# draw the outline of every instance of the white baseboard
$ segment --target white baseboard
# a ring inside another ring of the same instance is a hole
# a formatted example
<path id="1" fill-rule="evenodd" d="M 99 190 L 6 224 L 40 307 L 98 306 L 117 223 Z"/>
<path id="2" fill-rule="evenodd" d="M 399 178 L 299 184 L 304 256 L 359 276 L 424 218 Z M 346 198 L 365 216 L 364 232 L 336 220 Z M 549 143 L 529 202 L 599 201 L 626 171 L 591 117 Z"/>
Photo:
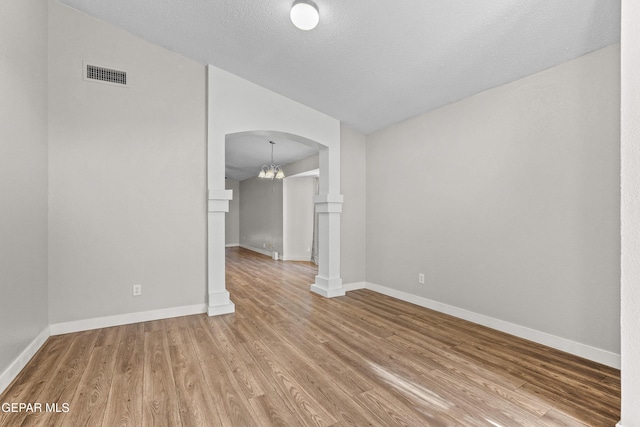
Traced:
<path id="1" fill-rule="evenodd" d="M 226 244 L 225 247 L 238 247 L 241 245 L 238 243 L 229 243 L 231 244 Z"/>
<path id="2" fill-rule="evenodd" d="M 196 304 L 198 305 L 183 306 L 132 313 L 73 321 L 54 324 L 50 325 L 51 335 L 58 335 L 95 329 L 122 325 L 175 317 L 206 313 L 208 308 L 206 304 Z"/>
<path id="3" fill-rule="evenodd" d="M 343 287 L 345 291 L 352 291 L 361 289 L 365 289 L 367 284 L 366 282 L 352 282 L 354 283 L 343 284 Z"/>
<path id="4" fill-rule="evenodd" d="M 310 291 L 320 295 L 326 298 L 331 298 L 343 296 L 346 294 L 344 288 L 337 288 L 327 289 L 316 284 L 312 284 L 310 287 Z"/>
<path id="5" fill-rule="evenodd" d="M 230 314 L 235 312 L 235 304 L 231 301 L 229 301 L 229 303 L 222 305 L 213 306 L 209 306 L 207 312 L 209 316 L 216 316 L 221 315 Z"/>
<path id="6" fill-rule="evenodd" d="M 365 288 L 392 297 L 453 316 L 535 342 L 600 363 L 617 369 L 621 368 L 621 355 L 593 347 L 564 338 L 480 314 L 432 300 L 369 282 L 365 282 Z"/>
<path id="7" fill-rule="evenodd" d="M 0 376 L 0 394 L 4 392 L 9 385 L 16 377 L 50 336 L 50 328 L 48 325 L 25 349 L 9 366 Z"/>
<path id="8" fill-rule="evenodd" d="M 615 427 L 623 427 L 622 422 L 623 421 L 621 421 L 617 423 Z"/>
<path id="9" fill-rule="evenodd" d="M 265 249 L 256 248 L 251 246 L 240 244 L 239 246 L 242 248 L 256 252 L 267 256 L 272 257 L 272 252 Z"/>
<path id="10" fill-rule="evenodd" d="M 282 259 L 284 261 L 303 261 L 310 262 L 311 260 L 310 255 L 297 255 L 299 256 L 294 255 L 292 256 L 283 256 Z"/>

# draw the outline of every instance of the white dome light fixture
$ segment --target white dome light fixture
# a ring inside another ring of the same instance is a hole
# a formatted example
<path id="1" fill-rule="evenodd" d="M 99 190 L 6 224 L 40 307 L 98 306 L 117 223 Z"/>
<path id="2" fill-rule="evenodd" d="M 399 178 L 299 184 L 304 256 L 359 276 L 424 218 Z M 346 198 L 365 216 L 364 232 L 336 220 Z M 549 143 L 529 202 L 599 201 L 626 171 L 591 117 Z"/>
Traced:
<path id="1" fill-rule="evenodd" d="M 309 0 L 296 0 L 293 4 L 290 13 L 291 20 L 296 27 L 306 31 L 315 28 L 319 22 L 319 10 L 315 3 Z"/>

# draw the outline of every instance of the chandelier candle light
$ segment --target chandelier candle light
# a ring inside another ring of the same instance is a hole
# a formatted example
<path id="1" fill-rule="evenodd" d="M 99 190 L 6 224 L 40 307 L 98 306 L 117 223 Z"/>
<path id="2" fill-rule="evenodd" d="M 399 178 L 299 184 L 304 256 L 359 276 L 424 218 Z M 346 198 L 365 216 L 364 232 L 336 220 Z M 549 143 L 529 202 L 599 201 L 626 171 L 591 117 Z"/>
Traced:
<path id="1" fill-rule="evenodd" d="M 258 176 L 259 178 L 272 179 L 282 179 L 286 177 L 281 166 L 274 164 L 273 155 L 273 148 L 276 142 L 270 141 L 269 142 L 271 145 L 271 165 L 263 165 L 260 172 Z"/>

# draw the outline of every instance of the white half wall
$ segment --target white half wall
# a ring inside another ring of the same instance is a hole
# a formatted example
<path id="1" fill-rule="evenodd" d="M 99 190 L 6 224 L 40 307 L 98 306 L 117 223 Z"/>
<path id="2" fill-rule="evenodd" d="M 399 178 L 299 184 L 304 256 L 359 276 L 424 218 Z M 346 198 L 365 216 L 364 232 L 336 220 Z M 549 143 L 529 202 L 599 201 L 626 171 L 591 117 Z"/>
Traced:
<path id="1" fill-rule="evenodd" d="M 205 67 L 52 0 L 49 18 L 49 185 L 49 259 L 50 323 L 55 324 L 184 306 L 204 304 L 206 300 L 206 174 Z M 83 81 L 82 62 L 127 71 L 127 87 Z M 132 297 L 133 284 L 142 284 L 142 296 Z"/>
<path id="2" fill-rule="evenodd" d="M 620 176 L 620 85 L 619 45 L 613 45 L 577 59 L 392 126 L 367 137 L 367 257 L 365 281 L 615 354 L 620 354 Z M 425 274 L 426 284 L 418 284 L 418 273 Z"/>
<path id="3" fill-rule="evenodd" d="M 0 6 L 0 104 L 0 233 L 0 394 L 48 336 L 47 243 L 47 34 L 47 0 L 3 0 Z"/>
<path id="4" fill-rule="evenodd" d="M 621 203 L 622 267 L 622 292 L 621 296 L 622 306 L 621 322 L 622 332 L 622 414 L 620 427 L 640 426 L 640 245 L 640 75 L 640 2 L 629 0 L 622 0 L 621 71 L 622 98 L 621 139 L 621 152 L 622 164 L 621 169 L 622 199 Z"/>

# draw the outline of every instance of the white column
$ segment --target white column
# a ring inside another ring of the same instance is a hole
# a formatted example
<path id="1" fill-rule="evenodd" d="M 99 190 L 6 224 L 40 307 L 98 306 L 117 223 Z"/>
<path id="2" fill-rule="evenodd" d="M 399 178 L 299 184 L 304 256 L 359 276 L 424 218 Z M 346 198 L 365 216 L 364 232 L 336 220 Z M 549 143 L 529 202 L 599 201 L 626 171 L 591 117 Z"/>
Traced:
<path id="1" fill-rule="evenodd" d="M 225 214 L 229 209 L 229 202 L 232 198 L 232 190 L 209 190 L 208 197 L 208 312 L 209 316 L 226 314 L 235 312 L 235 304 L 230 300 L 229 293 L 226 289 L 225 274 Z"/>
<path id="2" fill-rule="evenodd" d="M 339 194 L 326 194 L 313 197 L 318 215 L 319 267 L 318 274 L 315 279 L 315 283 L 310 287 L 311 291 L 328 298 L 346 295 L 342 284 L 342 280 L 340 274 L 340 219 L 342 210 L 343 196 Z"/>
<path id="3" fill-rule="evenodd" d="M 621 59 L 621 336 L 622 340 L 621 357 L 622 361 L 621 378 L 622 393 L 621 398 L 621 422 L 617 425 L 625 427 L 640 426 L 640 328 L 640 265 L 638 261 L 640 257 L 640 175 L 640 121 L 640 60 L 640 4 L 635 0 L 622 0 Z"/>

